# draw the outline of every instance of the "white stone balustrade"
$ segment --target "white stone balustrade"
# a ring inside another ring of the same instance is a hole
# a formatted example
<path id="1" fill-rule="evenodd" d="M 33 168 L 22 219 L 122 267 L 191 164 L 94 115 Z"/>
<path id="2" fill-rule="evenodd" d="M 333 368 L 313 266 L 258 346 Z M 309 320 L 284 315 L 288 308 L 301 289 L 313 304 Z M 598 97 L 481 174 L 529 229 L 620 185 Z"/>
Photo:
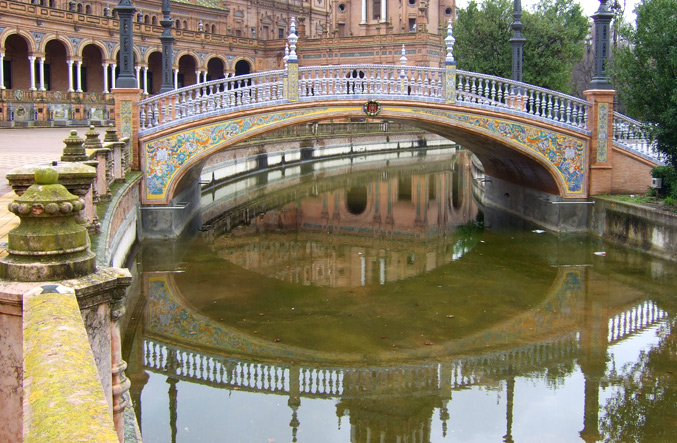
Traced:
<path id="1" fill-rule="evenodd" d="M 665 164 L 665 156 L 658 151 L 656 142 L 652 138 L 649 129 L 647 125 L 614 111 L 613 122 L 613 138 L 615 144 L 623 148 L 659 163 Z"/>

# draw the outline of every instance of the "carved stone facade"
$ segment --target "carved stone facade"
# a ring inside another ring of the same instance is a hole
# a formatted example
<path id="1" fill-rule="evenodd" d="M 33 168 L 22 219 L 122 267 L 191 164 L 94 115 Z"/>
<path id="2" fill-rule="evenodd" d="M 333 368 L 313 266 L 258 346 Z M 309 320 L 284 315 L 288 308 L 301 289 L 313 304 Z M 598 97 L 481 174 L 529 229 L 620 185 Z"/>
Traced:
<path id="1" fill-rule="evenodd" d="M 444 59 L 443 42 L 447 21 L 455 17 L 455 0 L 290 0 L 286 2 L 251 0 L 220 1 L 216 0 L 179 0 L 171 3 L 172 33 L 175 39 L 171 64 L 174 87 L 182 87 L 223 77 L 284 68 L 284 52 L 292 16 L 297 20 L 299 62 L 301 66 L 363 63 L 398 64 L 404 43 L 409 65 L 440 66 Z M 81 2 L 62 0 L 0 1 L 0 122 L 10 122 L 14 125 L 65 125 L 73 122 L 104 121 L 112 118 L 112 95 L 118 70 L 119 28 L 114 2 L 100 1 Z M 160 0 L 145 0 L 132 3 L 136 10 L 133 23 L 135 72 L 139 89 L 149 95 L 158 93 L 162 83 L 162 47 L 160 42 L 162 9 Z"/>

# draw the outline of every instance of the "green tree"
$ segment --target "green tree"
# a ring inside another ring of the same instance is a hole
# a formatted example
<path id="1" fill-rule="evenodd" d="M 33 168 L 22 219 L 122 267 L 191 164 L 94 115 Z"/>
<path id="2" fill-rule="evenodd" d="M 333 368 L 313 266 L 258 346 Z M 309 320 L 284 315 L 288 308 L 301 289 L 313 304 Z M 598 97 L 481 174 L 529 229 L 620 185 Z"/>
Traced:
<path id="1" fill-rule="evenodd" d="M 562 92 L 570 92 L 570 82 L 573 66 L 583 55 L 585 48 L 584 40 L 589 28 L 589 23 L 580 6 L 572 0 L 541 0 L 533 11 L 523 11 L 522 21 L 524 25 L 523 33 L 527 40 L 524 47 L 523 68 L 523 77 L 526 82 Z M 480 7 L 472 0 L 466 8 L 458 10 L 458 17 L 453 31 L 456 39 L 455 56 L 461 69 L 510 78 L 512 71 L 512 49 L 509 41 L 513 34 L 510 26 L 513 21 L 513 2 L 509 0 L 485 0 Z"/>
<path id="2" fill-rule="evenodd" d="M 615 55 L 612 71 L 621 98 L 627 105 L 629 114 L 638 119 L 647 123 L 647 127 L 658 142 L 658 149 L 665 154 L 673 167 L 677 167 L 677 0 L 645 0 L 635 8 L 637 19 L 635 28 L 625 27 L 622 32 L 630 44 L 618 49 Z"/>

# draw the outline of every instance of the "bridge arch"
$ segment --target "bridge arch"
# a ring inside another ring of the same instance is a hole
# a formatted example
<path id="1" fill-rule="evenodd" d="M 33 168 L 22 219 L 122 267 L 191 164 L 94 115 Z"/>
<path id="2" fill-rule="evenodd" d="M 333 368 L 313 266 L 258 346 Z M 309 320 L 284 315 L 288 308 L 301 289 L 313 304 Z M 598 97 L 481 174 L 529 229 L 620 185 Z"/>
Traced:
<path id="1" fill-rule="evenodd" d="M 568 198 L 587 198 L 588 137 L 574 130 L 504 112 L 437 103 L 417 103 L 394 100 L 383 100 L 379 114 L 371 118 L 402 122 L 442 136 L 459 143 L 475 153 L 481 160 L 488 174 L 508 181 Z M 192 121 L 179 126 L 145 136 L 140 140 L 142 163 L 145 174 L 143 204 L 168 204 L 177 192 L 189 185 L 184 179 L 194 180 L 206 160 L 213 154 L 250 138 L 289 126 L 311 123 L 329 119 L 366 118 L 363 100 L 327 100 L 319 103 L 302 103 L 286 104 L 270 107 L 265 111 L 242 111 L 231 114 L 225 119 L 221 116 L 202 119 L 199 126 Z"/>

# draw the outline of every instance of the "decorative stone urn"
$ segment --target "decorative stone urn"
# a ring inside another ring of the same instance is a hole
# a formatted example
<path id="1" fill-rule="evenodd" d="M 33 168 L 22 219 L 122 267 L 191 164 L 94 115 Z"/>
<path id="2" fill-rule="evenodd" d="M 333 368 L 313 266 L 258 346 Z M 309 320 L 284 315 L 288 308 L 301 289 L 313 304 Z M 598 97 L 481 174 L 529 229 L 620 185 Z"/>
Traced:
<path id="1" fill-rule="evenodd" d="M 57 183 L 59 174 L 54 168 L 44 167 L 36 170 L 34 175 L 35 183 L 9 205 L 8 210 L 20 217 L 20 224 L 8 233 L 8 256 L 0 258 L 0 278 L 16 281 L 33 282 L 78 278 L 96 272 L 96 259 L 90 248 L 90 242 L 86 227 L 75 219 L 84 206 L 84 200 L 72 194 L 62 185 Z"/>

